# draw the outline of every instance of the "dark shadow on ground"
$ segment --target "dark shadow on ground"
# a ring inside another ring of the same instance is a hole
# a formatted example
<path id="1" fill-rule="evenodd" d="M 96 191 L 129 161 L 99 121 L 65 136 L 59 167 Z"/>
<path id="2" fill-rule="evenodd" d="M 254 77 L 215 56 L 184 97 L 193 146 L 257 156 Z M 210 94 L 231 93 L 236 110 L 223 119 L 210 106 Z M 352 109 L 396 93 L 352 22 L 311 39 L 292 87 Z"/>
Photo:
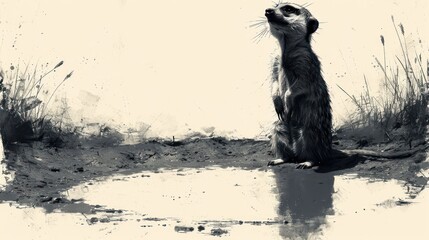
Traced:
<path id="1" fill-rule="evenodd" d="M 334 153 L 335 157 L 327 161 L 322 165 L 317 167 L 315 171 L 319 173 L 326 173 L 343 170 L 350 169 L 354 167 L 359 164 L 363 163 L 368 160 L 370 160 L 369 158 L 362 156 L 355 155 L 349 156 L 345 154 L 338 150 L 334 149 Z"/>

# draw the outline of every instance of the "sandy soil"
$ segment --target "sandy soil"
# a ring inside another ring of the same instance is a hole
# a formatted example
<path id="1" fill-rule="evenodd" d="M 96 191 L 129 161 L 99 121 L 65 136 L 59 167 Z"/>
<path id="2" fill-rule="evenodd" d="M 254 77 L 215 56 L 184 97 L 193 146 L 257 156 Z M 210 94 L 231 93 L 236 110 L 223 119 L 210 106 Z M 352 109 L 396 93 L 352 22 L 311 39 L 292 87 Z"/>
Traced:
<path id="1" fill-rule="evenodd" d="M 227 140 L 223 138 L 211 138 L 207 139 L 192 139 L 179 142 L 151 141 L 134 145 L 126 145 L 102 147 L 92 143 L 86 143 L 78 147 L 66 148 L 46 147 L 42 142 L 10 145 L 6 153 L 8 170 L 15 173 L 14 181 L 9 184 L 6 190 L 0 193 L 0 201 L 15 201 L 20 204 L 45 208 L 48 213 L 56 209 L 66 212 L 77 212 L 88 213 L 100 206 L 87 206 L 79 199 L 68 200 L 60 193 L 80 183 L 96 178 L 116 174 L 131 174 L 146 170 L 157 172 L 161 169 L 202 168 L 214 165 L 225 167 L 238 167 L 248 169 L 266 169 L 268 160 L 273 158 L 268 141 L 244 140 Z M 419 174 L 422 168 L 427 169 L 426 152 L 423 150 L 408 158 L 391 160 L 383 159 L 373 159 L 356 156 L 331 162 L 327 165 L 303 171 L 314 171 L 320 174 L 334 174 L 355 173 L 361 176 L 380 179 L 396 179 L 404 181 L 415 190 L 409 193 L 411 197 L 416 195 L 427 183 L 427 178 Z M 358 148 L 389 151 L 399 151 L 414 148 L 427 148 L 428 144 L 423 140 L 410 143 L 400 142 L 385 144 L 342 139 L 338 136 L 333 147 L 340 149 L 349 149 Z M 296 166 L 293 163 L 273 167 L 279 172 L 288 171 Z"/>

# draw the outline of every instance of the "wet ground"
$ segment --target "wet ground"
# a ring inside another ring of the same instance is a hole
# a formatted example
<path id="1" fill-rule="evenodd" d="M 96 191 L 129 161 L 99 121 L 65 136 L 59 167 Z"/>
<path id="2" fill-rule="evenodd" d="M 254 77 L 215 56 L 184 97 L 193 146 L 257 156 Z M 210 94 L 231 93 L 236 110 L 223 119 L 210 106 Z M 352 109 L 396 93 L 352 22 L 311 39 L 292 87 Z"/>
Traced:
<path id="1" fill-rule="evenodd" d="M 7 152 L 7 169 L 8 185 L 0 192 L 1 232 L 5 239 L 226 239 L 425 239 L 429 234 L 426 227 L 429 210 L 429 190 L 426 185 L 429 174 L 426 153 L 422 152 L 406 159 L 392 161 L 351 158 L 323 168 L 307 170 L 295 169 L 293 164 L 271 167 L 264 166 L 271 157 L 267 142 L 250 140 L 228 141 L 221 139 L 208 139 L 179 143 L 153 143 L 105 148 L 85 147 L 78 149 L 47 149 L 36 144 L 16 146 Z"/>
<path id="2" fill-rule="evenodd" d="M 219 236 L 228 239 L 365 239 L 423 239 L 429 234 L 424 217 L 429 213 L 429 189 L 425 188 L 416 198 L 410 198 L 407 188 L 399 181 L 375 181 L 350 175 L 341 175 L 321 174 L 292 169 L 282 172 L 271 170 L 249 170 L 237 168 L 226 168 L 212 167 L 204 169 L 196 169 L 162 170 L 156 173 L 148 171 L 126 176 L 120 175 L 90 181 L 67 190 L 63 193 L 68 200 L 77 199 L 81 202 L 95 206 L 93 213 L 64 213 L 60 211 L 48 214 L 40 208 L 34 208 L 5 203 L 0 205 L 1 215 L 2 236 L 17 239 L 138 239 L 143 237 L 147 239 L 212 239 Z"/>

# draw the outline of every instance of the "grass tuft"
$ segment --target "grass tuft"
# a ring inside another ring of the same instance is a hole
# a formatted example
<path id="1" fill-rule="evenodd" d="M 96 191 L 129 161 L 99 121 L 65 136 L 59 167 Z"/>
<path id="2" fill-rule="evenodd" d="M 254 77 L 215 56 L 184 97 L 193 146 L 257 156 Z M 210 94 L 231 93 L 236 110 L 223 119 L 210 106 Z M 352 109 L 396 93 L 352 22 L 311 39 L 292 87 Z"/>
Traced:
<path id="1" fill-rule="evenodd" d="M 45 89 L 46 79 L 65 63 L 61 61 L 52 68 L 43 72 L 36 66 L 31 70 L 28 63 L 24 68 L 11 66 L 9 71 L 6 72 L 0 71 L 0 125 L 3 134 L 10 137 L 9 141 L 18 141 L 36 136 L 40 136 L 47 128 L 51 128 L 50 117 L 48 116 L 47 109 L 52 98 L 60 86 L 68 79 L 72 76 L 72 72 L 65 76 L 65 78 L 58 84 L 53 92 Z"/>
<path id="2" fill-rule="evenodd" d="M 392 15 L 392 21 L 400 47 L 402 56 L 395 56 L 395 66 L 387 66 L 386 62 L 385 39 L 383 35 L 380 36 L 384 56 L 382 61 L 375 57 L 377 64 L 383 72 L 384 76 L 383 88 L 378 96 L 373 95 L 369 88 L 366 76 L 364 76 L 366 90 L 358 96 L 352 95 L 340 86 L 336 85 L 352 100 L 357 109 L 351 120 L 345 124 L 345 127 L 372 129 L 370 134 L 377 135 L 382 134 L 387 141 L 391 141 L 397 139 L 408 141 L 423 137 L 426 133 L 426 128 L 428 124 L 429 76 L 429 62 L 426 62 L 426 69 L 423 65 L 421 54 L 417 54 L 417 50 L 412 54 L 405 39 L 405 27 L 401 24 L 397 25 Z"/>

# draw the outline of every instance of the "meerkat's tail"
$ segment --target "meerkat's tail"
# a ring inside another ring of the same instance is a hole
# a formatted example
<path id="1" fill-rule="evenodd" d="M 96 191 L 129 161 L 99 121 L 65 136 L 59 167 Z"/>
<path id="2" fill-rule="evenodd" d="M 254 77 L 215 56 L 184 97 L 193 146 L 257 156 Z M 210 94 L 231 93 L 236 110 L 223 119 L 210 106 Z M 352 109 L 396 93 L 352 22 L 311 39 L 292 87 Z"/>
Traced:
<path id="1" fill-rule="evenodd" d="M 393 152 L 382 152 L 367 150 L 360 149 L 350 150 L 341 150 L 341 152 L 345 153 L 348 155 L 358 155 L 372 157 L 390 159 L 397 159 L 410 157 L 419 152 L 422 152 L 429 148 L 429 145 L 425 145 L 417 147 L 416 147 L 412 149 L 403 151 Z"/>

